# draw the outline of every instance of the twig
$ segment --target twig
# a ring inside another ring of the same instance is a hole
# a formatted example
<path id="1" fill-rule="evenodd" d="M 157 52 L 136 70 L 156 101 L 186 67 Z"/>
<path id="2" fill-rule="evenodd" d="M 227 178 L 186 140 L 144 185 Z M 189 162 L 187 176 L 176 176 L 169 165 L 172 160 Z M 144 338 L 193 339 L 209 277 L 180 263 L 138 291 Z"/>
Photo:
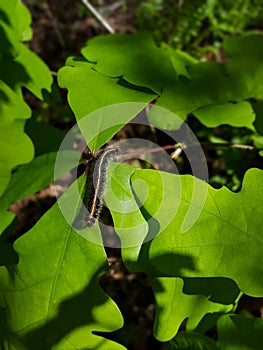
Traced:
<path id="1" fill-rule="evenodd" d="M 248 150 L 250 151 L 255 150 L 255 147 L 250 145 L 234 144 L 233 144 L 229 142 L 221 143 L 217 143 L 201 142 L 201 145 L 204 146 L 211 148 L 232 148 Z"/>
<path id="2" fill-rule="evenodd" d="M 131 153 L 123 154 L 123 159 L 125 159 L 128 157 L 129 159 L 135 157 L 142 155 L 155 153 L 171 149 L 175 149 L 175 151 L 170 155 L 173 160 L 177 159 L 180 153 L 181 153 L 184 148 L 186 148 L 185 144 L 181 143 L 178 144 L 162 146 L 146 150 L 136 151 Z M 179 154 L 177 156 L 177 157 L 174 155 L 178 153 L 178 149 L 179 150 L 180 150 Z"/>
<path id="3" fill-rule="evenodd" d="M 83 3 L 89 10 L 94 16 L 103 26 L 109 33 L 113 34 L 115 32 L 114 30 L 109 24 L 90 3 L 88 0 L 82 0 Z"/>
<path id="4" fill-rule="evenodd" d="M 254 150 L 255 148 L 254 146 L 248 145 L 237 144 L 233 144 L 229 147 L 234 148 L 249 150 Z"/>

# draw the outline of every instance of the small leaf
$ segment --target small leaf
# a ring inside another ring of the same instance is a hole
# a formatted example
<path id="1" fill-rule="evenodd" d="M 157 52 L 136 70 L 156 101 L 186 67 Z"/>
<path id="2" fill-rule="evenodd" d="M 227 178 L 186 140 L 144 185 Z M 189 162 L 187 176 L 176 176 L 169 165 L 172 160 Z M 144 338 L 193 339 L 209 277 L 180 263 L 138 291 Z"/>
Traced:
<path id="1" fill-rule="evenodd" d="M 179 332 L 177 335 L 169 344 L 168 350 L 219 350 L 223 350 L 223 347 L 222 349 L 217 346 L 216 342 L 202 334 L 194 332 Z"/>
<path id="2" fill-rule="evenodd" d="M 254 130 L 253 123 L 255 118 L 253 110 L 251 106 L 248 102 L 241 102 L 237 103 L 229 103 L 218 105 L 215 104 L 213 105 L 200 108 L 193 113 L 199 120 L 202 124 L 208 127 L 216 127 L 224 124 L 228 124 L 234 127 L 241 127 L 245 125 L 250 129 Z"/>
<path id="3" fill-rule="evenodd" d="M 216 342 L 204 335 L 194 332 L 179 332 L 175 338 L 169 343 L 169 350 L 219 350 L 222 349 L 218 347 Z M 224 349 L 227 350 L 227 348 Z"/>
<path id="4" fill-rule="evenodd" d="M 49 69 L 43 61 L 33 52 L 28 49 L 25 45 L 21 45 L 21 49 L 19 55 L 13 60 L 7 59 L 1 61 L 0 71 L 3 81 L 11 87 L 17 94 L 21 95 L 21 87 L 25 87 L 40 99 L 44 98 L 43 91 L 51 91 L 51 86 L 53 80 Z"/>
<path id="5" fill-rule="evenodd" d="M 8 122 L 12 121 L 16 119 L 25 119 L 29 118 L 31 113 L 30 109 L 24 101 L 7 85 L 4 82 L 0 81 L 0 104 L 1 122 Z"/>
<path id="6" fill-rule="evenodd" d="M 13 58 L 17 56 L 21 50 L 21 46 L 20 42 L 21 34 L 19 30 L 19 23 L 16 14 L 16 7 L 19 0 L 6 0 L 0 2 L 0 19 L 1 17 L 0 26 L 0 40 L 1 44 L 0 53 L 0 59 L 3 57 L 8 57 Z"/>
<path id="7" fill-rule="evenodd" d="M 219 318 L 217 323 L 218 333 L 218 344 L 220 347 L 220 349 L 231 350 L 257 350 L 261 348 L 261 344 L 263 344 L 263 318 L 251 318 L 245 317 L 238 315 L 225 315 Z"/>
<path id="8" fill-rule="evenodd" d="M 11 174 L 11 169 L 17 165 L 29 162 L 33 157 L 33 144 L 29 138 L 21 129 L 16 123 L 0 122 L 0 148 L 2 151 L 0 155 L 0 162 L 2 171 L 0 177 L 0 195 L 3 193 L 9 181 Z"/>
<path id="9" fill-rule="evenodd" d="M 187 319 L 186 326 L 187 330 L 194 330 L 206 314 L 225 313 L 232 311 L 234 306 L 235 300 L 239 294 L 238 288 L 234 285 L 234 292 L 233 299 L 227 304 L 223 304 L 222 300 L 214 303 L 213 298 L 217 291 L 216 288 L 210 288 L 210 295 L 202 295 L 203 293 L 207 293 L 209 284 L 216 286 L 215 279 L 196 279 L 194 283 L 189 279 L 188 283 L 193 287 L 197 284 L 202 285 L 202 289 L 197 293 L 192 289 L 191 293 L 186 293 L 184 289 L 184 282 L 181 278 L 161 277 L 159 278 L 149 277 L 149 281 L 153 289 L 156 302 L 156 313 L 154 327 L 154 333 L 157 339 L 161 341 L 168 341 L 173 338 L 176 334 L 183 321 Z M 231 293 L 233 290 L 233 283 L 227 283 Z M 221 279 L 221 286 L 225 283 Z"/>
<path id="10" fill-rule="evenodd" d="M 30 26 L 31 24 L 31 16 L 30 12 L 27 8 L 22 2 L 18 1 L 17 4 L 16 8 L 18 21 L 19 27 L 19 31 L 21 34 L 21 41 L 28 41 L 32 39 L 32 30 Z"/>
<path id="11" fill-rule="evenodd" d="M 0 164 L 2 170 L 0 176 L 0 195 L 3 193 L 9 181 L 12 168 L 19 164 L 25 163 L 29 161 L 33 158 L 33 147 L 32 143 L 28 137 L 23 131 L 23 127 L 24 121 L 22 120 L 30 117 L 30 110 L 26 103 L 11 90 L 4 82 L 0 81 L 0 112 L 1 116 L 0 125 L 0 146 L 2 151 L 0 155 Z"/>
<path id="12" fill-rule="evenodd" d="M 65 162 L 63 163 L 64 167 L 60 167 L 56 173 L 57 178 L 54 178 L 54 167 L 57 156 L 56 152 L 45 154 L 36 158 L 27 164 L 19 166 L 17 170 L 12 174 L 10 182 L 6 190 L 1 199 L 1 210 L 6 209 L 15 202 L 46 187 L 54 180 L 55 180 L 69 171 L 78 164 L 79 154 L 73 151 L 65 151 L 59 155 L 64 158 Z"/>

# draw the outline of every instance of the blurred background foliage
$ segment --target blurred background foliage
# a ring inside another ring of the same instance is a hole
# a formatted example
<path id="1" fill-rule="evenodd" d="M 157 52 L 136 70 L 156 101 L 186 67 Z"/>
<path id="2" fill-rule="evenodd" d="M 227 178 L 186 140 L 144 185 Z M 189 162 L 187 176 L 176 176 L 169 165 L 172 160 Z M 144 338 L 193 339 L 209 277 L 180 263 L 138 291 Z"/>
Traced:
<path id="1" fill-rule="evenodd" d="M 212 53 L 216 54 L 225 36 L 257 33 L 263 30 L 263 4 L 262 0 L 225 0 L 221 1 L 215 0 L 180 0 L 176 1 L 170 0 L 150 0 L 139 2 L 136 7 L 136 22 L 140 30 L 148 30 L 152 32 L 154 37 L 158 43 L 165 42 L 175 48 L 183 49 L 197 57 L 202 57 L 206 53 Z"/>

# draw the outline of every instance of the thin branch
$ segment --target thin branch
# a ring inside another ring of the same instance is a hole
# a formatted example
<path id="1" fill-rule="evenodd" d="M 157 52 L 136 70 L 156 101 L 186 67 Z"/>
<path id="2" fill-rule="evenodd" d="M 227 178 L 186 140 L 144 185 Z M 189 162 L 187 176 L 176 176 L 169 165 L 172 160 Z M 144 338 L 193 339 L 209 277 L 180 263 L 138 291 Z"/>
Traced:
<path id="1" fill-rule="evenodd" d="M 212 148 L 231 148 L 242 149 L 252 151 L 252 150 L 256 150 L 256 147 L 249 145 L 237 144 L 233 144 L 229 142 L 221 143 L 215 143 L 205 142 L 201 142 L 200 144 L 205 147 Z M 196 146 L 194 145 L 190 145 L 190 147 L 192 146 Z"/>
<path id="2" fill-rule="evenodd" d="M 83 3 L 89 10 L 94 16 L 102 25 L 109 33 L 113 34 L 115 32 L 114 30 L 109 24 L 90 3 L 88 0 L 82 0 Z"/>
<path id="3" fill-rule="evenodd" d="M 233 144 L 229 147 L 234 148 L 249 150 L 254 150 L 255 148 L 254 146 L 248 145 L 237 144 Z"/>
<path id="4" fill-rule="evenodd" d="M 140 151 L 136 151 L 134 152 L 128 153 L 121 155 L 120 159 L 128 159 L 140 156 L 141 155 L 156 153 L 161 151 L 175 149 L 175 151 L 170 155 L 173 160 L 177 159 L 179 155 L 186 146 L 186 145 L 182 143 L 178 143 L 180 144 L 162 146 L 150 149 L 144 149 Z M 176 156 L 177 152 L 179 154 Z M 180 153 L 179 151 L 180 149 Z"/>

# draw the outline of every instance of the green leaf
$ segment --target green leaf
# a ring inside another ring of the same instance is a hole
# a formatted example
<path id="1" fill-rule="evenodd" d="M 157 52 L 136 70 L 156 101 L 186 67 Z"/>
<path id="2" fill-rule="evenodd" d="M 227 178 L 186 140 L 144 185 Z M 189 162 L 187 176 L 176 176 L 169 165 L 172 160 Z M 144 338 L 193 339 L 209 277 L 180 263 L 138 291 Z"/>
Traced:
<path id="1" fill-rule="evenodd" d="M 134 199 L 130 183 L 130 178 L 137 168 L 131 166 L 120 164 L 115 164 L 111 163 L 109 167 L 104 198 L 108 208 L 110 209 L 114 222 L 114 229 L 120 237 L 122 241 L 122 246 L 129 247 L 139 246 L 143 243 L 148 231 L 148 226 L 140 211 L 137 203 Z M 140 248 L 139 249 L 133 248 L 132 251 L 134 259 L 137 259 Z"/>
<path id="2" fill-rule="evenodd" d="M 151 276 L 196 277 L 225 277 L 235 280 L 242 292 L 254 296 L 262 296 L 263 292 L 261 276 L 262 257 L 261 248 L 261 235 L 258 229 L 261 219 L 261 205 L 263 194 L 263 171 L 256 169 L 250 169 L 245 175 L 243 182 L 242 189 L 239 193 L 234 193 L 224 187 L 216 191 L 210 186 L 191 176 L 180 176 L 181 186 L 181 192 L 173 192 L 173 184 L 178 180 L 178 176 L 166 173 L 162 173 L 162 181 L 160 176 L 157 172 L 150 170 L 137 171 L 132 178 L 132 182 L 140 180 L 149 187 L 147 200 L 141 197 L 142 188 L 133 186 L 135 193 L 139 200 L 143 200 L 145 210 L 158 221 L 155 239 L 143 246 L 140 256 L 139 263 Z M 200 215 L 190 228 L 186 232 L 182 233 L 185 218 L 191 203 L 190 212 L 192 216 L 199 207 L 206 188 L 208 189 L 203 208 L 201 207 Z M 178 200 L 178 209 L 170 218 L 170 223 L 167 227 L 167 209 L 161 207 L 159 202 L 167 202 L 167 208 Z M 197 182 L 200 187 L 196 187 L 196 191 L 201 195 L 195 199 L 192 198 L 193 187 Z M 167 192 L 162 182 L 169 183 L 171 190 Z M 248 256 L 248 250 L 254 253 Z M 243 257 L 247 256 L 245 264 Z"/>
<path id="3" fill-rule="evenodd" d="M 80 50 L 85 58 L 92 62 L 96 62 L 95 69 L 107 76 L 116 77 L 124 76 L 126 80 L 135 85 L 142 86 L 146 86 L 159 94 L 166 84 L 171 84 L 176 77 L 170 58 L 166 51 L 156 47 L 150 34 L 140 33 L 139 34 L 129 35 L 118 34 L 103 36 L 99 36 L 87 42 L 87 46 Z"/>
<path id="4" fill-rule="evenodd" d="M 79 153 L 72 151 L 65 151 L 59 155 L 65 159 L 64 163 L 60 162 L 65 167 L 59 167 L 55 175 L 54 170 L 57 154 L 58 153 L 54 152 L 42 155 L 36 158 L 29 163 L 18 167 L 16 171 L 12 174 L 10 182 L 6 190 L 1 199 L 1 210 L 7 208 L 15 202 L 48 186 L 53 181 L 65 174 L 78 164 L 79 158 Z"/>
<path id="5" fill-rule="evenodd" d="M 30 118 L 30 110 L 26 103 L 11 90 L 4 82 L 0 81 L 0 113 L 1 117 L 0 124 L 0 144 L 2 151 L 0 155 L 1 172 L 0 177 L 0 195 L 2 194 L 8 183 L 10 178 L 11 169 L 17 165 L 30 161 L 33 157 L 33 146 L 29 138 L 23 131 L 24 119 Z"/>
<path id="6" fill-rule="evenodd" d="M 167 50 L 156 47 L 150 35 L 142 33 L 130 35 L 117 34 L 97 37 L 89 41 L 87 45 L 81 51 L 85 58 L 92 62 L 96 62 L 95 69 L 99 72 L 109 77 L 122 77 L 130 83 L 136 86 L 146 87 L 161 96 L 157 103 L 166 108 L 170 109 L 176 113 L 185 120 L 186 114 L 186 109 L 185 107 L 187 102 L 182 94 L 176 94 L 178 82 L 178 78 L 173 66 L 170 56 Z M 181 63 L 179 66 L 182 69 Z"/>
<path id="7" fill-rule="evenodd" d="M 9 87 L 4 82 L 0 81 L 0 105 L 1 123 L 6 122 L 10 122 L 16 119 L 25 119 L 29 118 L 31 113 L 30 109 L 24 101 Z"/>
<path id="8" fill-rule="evenodd" d="M 18 55 L 20 51 L 21 47 L 20 41 L 21 35 L 19 28 L 19 22 L 16 15 L 16 8 L 19 0 L 4 0 L 0 2 L 0 40 L 1 44 L 0 53 L 0 59 L 3 57 L 14 57 Z"/>
<path id="9" fill-rule="evenodd" d="M 180 50 L 175 50 L 173 49 L 169 46 L 163 43 L 162 48 L 166 50 L 170 56 L 171 61 L 176 72 L 178 76 L 183 75 L 190 78 L 188 68 L 194 64 L 198 64 L 198 61 L 188 54 L 187 53 Z"/>
<path id="10" fill-rule="evenodd" d="M 184 281 L 180 278 L 162 277 L 159 278 L 149 277 L 149 281 L 153 289 L 156 302 L 156 313 L 154 327 L 154 333 L 157 339 L 161 341 L 168 341 L 173 338 L 176 334 L 183 321 L 187 319 L 186 330 L 194 330 L 206 314 L 225 313 L 232 311 L 234 306 L 235 301 L 239 294 L 239 290 L 231 281 L 221 280 L 221 284 L 214 279 L 196 279 L 193 281 L 189 278 L 187 282 L 190 287 L 190 292 L 185 291 Z M 220 289 L 222 286 L 229 287 L 229 299 L 225 304 L 222 298 L 218 298 L 217 302 L 214 300 L 216 296 L 218 285 Z M 199 284 L 198 290 L 194 289 Z M 209 293 L 211 295 L 202 295 Z"/>
<path id="11" fill-rule="evenodd" d="M 156 277 L 149 275 L 148 277 L 155 295 L 157 310 L 154 329 L 156 338 L 163 342 L 171 339 L 176 333 L 184 319 L 188 317 L 187 329 L 195 329 L 202 319 L 208 313 L 221 313 L 228 312 L 232 310 L 239 296 L 239 290 L 233 281 L 224 279 L 192 279 L 185 279 L 166 277 Z M 113 173 L 108 177 L 107 188 L 112 189 L 106 191 L 105 199 L 108 207 L 111 211 L 114 222 L 114 227 L 122 242 L 122 255 L 126 265 L 132 271 L 145 271 L 145 265 L 140 263 L 139 255 L 141 252 L 141 247 L 147 235 L 147 222 L 142 216 L 136 203 L 133 198 L 133 192 L 130 183 L 130 177 L 135 178 L 138 171 L 140 175 L 140 170 L 121 164 L 111 164 L 110 169 Z M 159 211 L 162 218 L 170 215 L 174 209 L 174 205 L 170 206 L 171 210 L 167 209 L 168 203 L 165 199 L 162 204 L 163 211 Z M 229 292 L 227 297 L 220 289 L 223 284 Z M 166 261 L 167 265 L 176 266 L 176 262 L 172 260 Z M 154 230 L 155 221 L 148 223 L 150 230 Z M 171 182 L 167 182 L 167 188 L 171 192 L 175 186 L 171 186 Z M 155 188 L 155 201 L 159 203 L 158 196 L 158 192 Z M 139 259 L 139 263 L 135 268 L 133 262 Z M 140 197 L 145 192 L 141 188 Z M 213 326 L 217 318 L 214 318 Z M 166 207 L 166 214 L 163 213 Z M 156 182 L 155 177 L 152 182 Z"/>
<path id="12" fill-rule="evenodd" d="M 228 68 L 233 80 L 237 87 L 241 88 L 243 95 L 247 98 L 253 97 L 259 99 L 263 99 L 263 88 L 262 84 L 263 76 L 263 64 L 262 60 L 263 56 L 263 37 L 260 35 L 245 35 L 247 36 L 234 37 L 225 39 L 223 45 L 224 50 L 230 59 L 231 60 Z"/>
<path id="13" fill-rule="evenodd" d="M 25 87 L 40 99 L 43 99 L 45 90 L 51 93 L 51 87 L 53 80 L 51 73 L 48 67 L 34 52 L 30 51 L 24 44 L 20 54 L 16 59 L 15 62 L 22 65 L 26 75 L 28 76 L 28 81 L 27 81 L 21 85 Z"/>
<path id="14" fill-rule="evenodd" d="M 28 41 L 32 39 L 32 30 L 30 26 L 31 24 L 31 15 L 29 11 L 25 5 L 22 2 L 18 1 L 16 6 L 17 16 L 18 21 L 19 31 L 22 35 L 21 40 L 24 41 Z"/>
<path id="15" fill-rule="evenodd" d="M 245 101 L 252 98 L 263 99 L 262 81 L 263 77 L 263 54 L 262 50 L 263 44 L 263 36 L 249 36 L 242 38 L 227 38 L 224 47 L 232 63 L 226 64 L 211 62 L 194 63 L 190 58 L 166 48 L 157 48 L 149 36 L 144 34 L 126 35 L 117 34 L 98 37 L 89 41 L 87 46 L 83 48 L 82 53 L 86 58 L 94 63 L 95 70 L 109 77 L 122 77 L 131 84 L 151 89 L 159 95 L 155 103 L 171 111 L 183 120 L 191 113 L 201 108 L 211 109 L 215 105 L 214 113 L 218 119 L 215 123 L 210 117 L 208 121 L 202 114 L 207 110 L 197 112 L 202 121 L 209 126 L 218 123 L 250 127 L 253 120 L 249 106 Z M 159 127 L 170 129 L 178 129 L 178 120 L 167 122 L 166 116 L 161 113 L 157 116 L 150 116 L 150 121 Z M 252 65 L 250 59 L 251 49 L 253 53 Z M 224 105 L 223 111 L 218 105 Z M 236 103 L 234 112 L 233 102 Z M 237 116 L 233 114 L 237 112 Z"/>
<path id="16" fill-rule="evenodd" d="M 263 318 L 251 318 L 245 317 L 238 315 L 225 315 L 219 318 L 217 323 L 218 335 L 218 344 L 220 347 L 220 349 L 231 350 L 257 350 L 261 348 L 261 344 L 263 344 Z"/>
<path id="17" fill-rule="evenodd" d="M 1 170 L 0 179 L 0 195 L 3 193 L 9 181 L 12 169 L 19 164 L 28 163 L 33 157 L 34 152 L 32 143 L 28 136 L 26 135 L 16 123 L 0 122 L 0 148 L 2 151 L 0 157 Z"/>
<path id="18" fill-rule="evenodd" d="M 19 94 L 21 94 L 21 87 L 25 87 L 40 99 L 44 99 L 44 92 L 46 91 L 50 92 L 52 83 L 53 80 L 49 69 L 43 61 L 34 53 L 28 49 L 25 45 L 21 45 L 21 49 L 19 54 L 14 60 L 6 59 L 1 61 L 0 69 L 0 73 L 3 81 Z"/>
<path id="19" fill-rule="evenodd" d="M 179 332 L 174 339 L 169 342 L 169 350 L 181 349 L 198 350 L 220 350 L 248 350 L 246 349 L 255 350 L 259 350 L 263 340 L 263 322 L 262 318 L 250 318 L 237 315 L 225 315 L 220 317 L 217 323 L 218 341 L 216 342 L 209 338 L 201 334 L 194 332 Z"/>
<path id="20" fill-rule="evenodd" d="M 0 267 L 0 279 L 1 283 L 0 296 L 0 307 L 5 310 L 5 328 L 1 330 L 4 343 L 8 349 L 66 349 L 114 349 L 125 350 L 122 346 L 95 334 L 92 332 L 110 332 L 122 326 L 122 316 L 113 301 L 105 295 L 98 283 L 98 279 L 101 274 L 106 272 L 107 266 L 106 254 L 102 246 L 91 243 L 88 239 L 90 235 L 101 235 L 97 226 L 86 229 L 82 236 L 78 235 L 67 223 L 61 213 L 59 206 L 65 202 L 69 205 L 72 195 L 70 188 L 60 199 L 58 204 L 52 207 L 29 232 L 15 242 L 14 247 L 19 256 L 19 264 L 7 267 Z M 72 218 L 74 214 L 74 208 L 70 207 Z"/>
<path id="21" fill-rule="evenodd" d="M 114 170 L 111 181 L 117 186 L 110 185 L 116 198 L 120 198 L 120 202 L 114 202 L 113 199 L 107 201 L 113 217 L 116 230 L 122 241 L 122 256 L 128 269 L 132 272 L 145 271 L 154 290 L 157 306 L 155 325 L 155 333 L 158 340 L 167 341 L 173 337 L 184 319 L 188 317 L 187 328 L 191 330 L 201 326 L 205 315 L 225 313 L 233 310 L 240 296 L 239 288 L 245 293 L 255 296 L 262 296 L 262 279 L 260 279 L 262 262 L 262 249 L 258 227 L 261 217 L 263 171 L 256 169 L 251 169 L 246 173 L 241 192 L 234 193 L 223 187 L 218 191 L 200 180 L 188 175 L 181 176 L 149 170 L 133 170 L 125 176 L 131 176 L 131 188 L 128 179 L 120 178 L 125 169 L 125 165 L 120 165 Z M 141 220 L 136 204 L 131 211 L 129 205 L 133 193 L 146 222 L 141 221 L 142 225 L 148 224 L 148 233 L 144 232 L 139 240 L 138 228 L 132 222 Z M 216 317 L 212 317 L 212 322 L 216 322 Z M 129 221 L 131 213 L 135 216 Z M 246 251 L 253 251 L 249 256 Z M 247 256 L 245 263 L 243 257 Z"/>
<path id="22" fill-rule="evenodd" d="M 68 89 L 68 101 L 75 115 L 82 133 L 86 140 L 89 147 L 93 150 L 98 148 L 106 142 L 126 123 L 145 107 L 155 96 L 147 93 L 122 87 L 118 83 L 118 79 L 104 77 L 93 70 L 94 66 L 86 62 L 74 60 L 67 61 L 68 66 L 61 69 L 58 76 L 60 86 Z M 133 102 L 129 104 L 123 104 L 126 102 Z"/>
<path id="23" fill-rule="evenodd" d="M 222 349 L 218 347 L 215 341 L 204 335 L 194 332 L 179 332 L 175 338 L 171 341 L 169 343 L 169 350 L 219 350 Z"/>
<path id="24" fill-rule="evenodd" d="M 22 48 L 20 41 L 27 41 L 31 39 L 32 35 L 32 31 L 30 27 L 31 21 L 31 17 L 30 13 L 24 4 L 19 0 L 2 0 L 0 6 L 0 40 L 1 44 L 0 53 L 0 60 L 3 58 L 14 58 L 19 55 Z"/>
<path id="25" fill-rule="evenodd" d="M 8 211 L 2 211 L 2 207 L 1 206 L 0 217 L 0 235 L 11 223 L 14 219 L 15 218 L 15 214 Z"/>
<path id="26" fill-rule="evenodd" d="M 253 124 L 254 120 L 254 112 L 251 106 L 248 102 L 242 102 L 236 103 L 229 103 L 218 105 L 214 104 L 214 105 L 204 107 L 194 111 L 194 114 L 199 120 L 202 124 L 208 127 L 216 127 L 224 124 L 228 124 L 235 127 L 241 127 L 245 125 L 250 129 L 254 130 Z"/>
<path id="27" fill-rule="evenodd" d="M 48 186 L 52 181 L 57 179 L 78 165 L 79 156 L 76 152 L 70 151 L 65 151 L 60 153 L 61 160 L 59 168 L 54 173 L 54 167 L 57 156 L 56 152 L 45 154 L 34 159 L 29 163 L 18 167 L 12 174 L 8 185 L 0 199 L 0 233 L 6 229 L 14 219 L 15 215 L 6 210 L 15 202 Z"/>

